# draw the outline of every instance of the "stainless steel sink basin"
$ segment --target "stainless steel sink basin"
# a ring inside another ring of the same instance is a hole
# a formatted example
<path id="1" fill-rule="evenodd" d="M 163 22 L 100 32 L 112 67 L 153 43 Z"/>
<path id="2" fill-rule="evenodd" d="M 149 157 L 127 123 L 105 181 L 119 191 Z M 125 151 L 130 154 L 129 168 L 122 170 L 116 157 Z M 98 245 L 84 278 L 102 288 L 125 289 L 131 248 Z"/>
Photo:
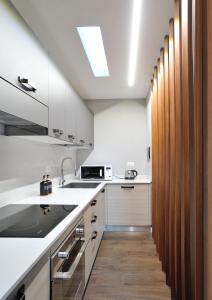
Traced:
<path id="1" fill-rule="evenodd" d="M 95 188 L 101 183 L 93 182 L 74 182 L 70 183 L 61 187 L 62 188 L 86 188 L 84 189 L 88 188 L 90 189 L 91 188 Z"/>

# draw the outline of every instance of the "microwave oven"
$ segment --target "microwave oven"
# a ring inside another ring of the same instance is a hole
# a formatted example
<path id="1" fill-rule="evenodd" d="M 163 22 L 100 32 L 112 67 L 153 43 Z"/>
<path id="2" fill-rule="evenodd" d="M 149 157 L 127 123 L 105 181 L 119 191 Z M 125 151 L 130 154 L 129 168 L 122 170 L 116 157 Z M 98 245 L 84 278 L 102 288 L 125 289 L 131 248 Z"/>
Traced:
<path id="1" fill-rule="evenodd" d="M 83 180 L 112 180 L 112 165 L 82 165 L 80 168 L 80 179 Z"/>

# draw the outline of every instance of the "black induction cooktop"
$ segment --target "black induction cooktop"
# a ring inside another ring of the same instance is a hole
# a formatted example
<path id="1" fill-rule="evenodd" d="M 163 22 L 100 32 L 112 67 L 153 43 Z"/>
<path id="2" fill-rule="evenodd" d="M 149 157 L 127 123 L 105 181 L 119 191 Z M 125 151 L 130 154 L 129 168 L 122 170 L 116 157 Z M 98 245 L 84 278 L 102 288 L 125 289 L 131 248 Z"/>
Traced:
<path id="1" fill-rule="evenodd" d="M 13 204 L 0 208 L 0 237 L 12 237 L 19 238 L 17 237 L 26 238 L 43 238 L 57 225 L 77 207 L 77 205 L 38 205 Z"/>

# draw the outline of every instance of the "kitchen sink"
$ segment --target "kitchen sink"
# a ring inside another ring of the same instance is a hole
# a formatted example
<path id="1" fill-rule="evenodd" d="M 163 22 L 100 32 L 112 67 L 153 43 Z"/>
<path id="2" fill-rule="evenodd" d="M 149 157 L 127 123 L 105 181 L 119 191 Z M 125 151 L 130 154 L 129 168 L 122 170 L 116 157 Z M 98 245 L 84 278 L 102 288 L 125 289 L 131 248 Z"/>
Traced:
<path id="1" fill-rule="evenodd" d="M 101 183 L 93 182 L 73 182 L 68 184 L 67 184 L 61 187 L 62 188 L 85 188 L 85 189 L 89 188 L 90 189 L 95 188 Z"/>

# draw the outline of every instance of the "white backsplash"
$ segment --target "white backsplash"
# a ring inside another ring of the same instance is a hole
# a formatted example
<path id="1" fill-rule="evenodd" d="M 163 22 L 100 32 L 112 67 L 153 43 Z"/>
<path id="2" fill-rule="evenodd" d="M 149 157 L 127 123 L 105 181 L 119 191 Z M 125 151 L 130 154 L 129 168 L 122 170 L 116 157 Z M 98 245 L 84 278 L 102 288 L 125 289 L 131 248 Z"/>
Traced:
<path id="1" fill-rule="evenodd" d="M 10 137 L 0 136 L 0 206 L 19 200 L 35 192 L 39 193 L 39 183 L 42 179 L 42 175 L 49 173 L 52 179 L 54 177 L 54 184 L 59 185 L 60 169 L 61 162 L 64 157 L 69 156 L 76 160 L 76 150 L 60 146 L 43 144 L 24 140 L 17 137 Z M 65 174 L 70 174 L 72 179 L 74 176 L 74 162 L 67 160 L 64 165 Z"/>

